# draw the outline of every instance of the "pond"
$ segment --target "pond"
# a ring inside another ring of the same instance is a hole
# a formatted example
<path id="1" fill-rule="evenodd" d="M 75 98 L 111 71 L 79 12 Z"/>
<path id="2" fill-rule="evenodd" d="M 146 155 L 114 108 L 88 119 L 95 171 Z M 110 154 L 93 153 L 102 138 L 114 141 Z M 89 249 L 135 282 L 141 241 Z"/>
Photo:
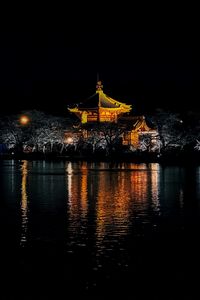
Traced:
<path id="1" fill-rule="evenodd" d="M 130 299 L 192 299 L 198 290 L 198 277 L 195 272 L 199 271 L 200 209 L 200 167 L 163 166 L 156 163 L 147 164 L 55 161 L 0 160 L 0 186 L 1 264 L 1 299 L 111 299 L 115 298 Z"/>

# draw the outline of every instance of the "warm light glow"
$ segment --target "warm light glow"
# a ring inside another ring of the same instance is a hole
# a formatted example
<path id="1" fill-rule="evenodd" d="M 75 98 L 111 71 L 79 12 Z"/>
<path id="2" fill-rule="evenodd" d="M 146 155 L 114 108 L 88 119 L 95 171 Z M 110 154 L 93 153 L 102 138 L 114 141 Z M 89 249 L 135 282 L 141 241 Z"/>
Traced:
<path id="1" fill-rule="evenodd" d="M 27 191 L 27 184 L 28 166 L 28 161 L 24 160 L 22 162 L 21 173 L 22 177 L 21 190 L 21 212 L 22 222 L 22 226 L 21 231 L 22 229 L 21 236 L 21 246 L 22 246 L 26 243 L 27 237 L 28 215 L 27 217 L 27 214 L 28 210 Z"/>
<path id="2" fill-rule="evenodd" d="M 73 174 L 72 163 L 70 162 L 69 161 L 66 165 L 66 172 L 67 180 L 67 184 L 68 198 L 70 203 L 71 203 L 72 191 L 72 172 Z"/>
<path id="3" fill-rule="evenodd" d="M 82 124 L 87 123 L 87 115 L 88 115 L 86 111 L 84 111 L 81 115 L 81 122 L 84 123 Z"/>
<path id="4" fill-rule="evenodd" d="M 148 217 L 148 210 L 151 209 L 158 214 L 160 210 L 159 193 L 159 177 L 160 172 L 158 164 L 153 163 L 149 166 L 146 164 L 138 164 L 122 163 L 113 167 L 106 163 L 93 163 L 79 162 L 74 165 L 70 162 L 66 162 L 66 180 L 67 194 L 68 216 L 71 225 L 67 228 L 72 236 L 73 241 L 76 241 L 78 235 L 86 235 L 87 219 L 91 213 L 95 213 L 95 226 L 96 250 L 98 254 L 106 249 L 108 241 L 123 239 L 132 228 L 129 221 L 141 217 L 141 211 L 145 212 L 142 218 L 144 222 L 149 222 Z M 151 201 L 150 203 L 148 197 L 151 192 Z M 83 241 L 82 246 L 87 244 Z"/>
<path id="5" fill-rule="evenodd" d="M 120 102 L 110 97 L 103 92 L 103 86 L 101 81 L 98 81 L 96 87 L 96 95 L 97 93 L 99 98 L 98 103 L 98 107 L 94 108 L 90 108 L 86 109 L 86 110 L 78 106 L 79 107 L 72 108 L 68 108 L 69 111 L 75 113 L 80 119 L 82 124 L 90 122 L 116 122 L 118 117 L 118 115 L 129 112 L 132 110 L 132 106 L 122 102 Z M 88 115 L 92 115 L 92 119 L 90 116 Z"/>
<path id="6" fill-rule="evenodd" d="M 28 117 L 24 115 L 25 116 L 21 116 L 20 119 L 20 123 L 23 125 L 29 124 L 27 123 L 30 121 Z"/>
<path id="7" fill-rule="evenodd" d="M 73 141 L 72 137 L 68 137 L 66 140 L 67 143 L 69 144 L 73 143 Z"/>
<path id="8" fill-rule="evenodd" d="M 86 217 L 88 206 L 88 201 L 87 203 L 88 197 L 88 167 L 86 162 L 83 162 L 82 166 L 81 167 L 82 176 L 81 177 L 80 191 L 81 191 L 80 203 L 82 215 L 84 217 Z"/>
<path id="9" fill-rule="evenodd" d="M 151 171 L 150 173 L 151 175 L 151 186 L 152 200 L 154 207 L 154 209 L 158 211 L 160 210 L 159 193 L 159 181 L 160 171 L 160 167 L 158 163 L 152 163 L 148 165 Z"/>

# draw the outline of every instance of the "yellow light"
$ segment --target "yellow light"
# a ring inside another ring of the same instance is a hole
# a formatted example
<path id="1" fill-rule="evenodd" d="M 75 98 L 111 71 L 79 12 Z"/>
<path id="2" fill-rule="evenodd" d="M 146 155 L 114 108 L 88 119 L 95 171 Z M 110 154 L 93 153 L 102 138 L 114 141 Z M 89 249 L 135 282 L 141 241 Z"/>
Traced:
<path id="1" fill-rule="evenodd" d="M 70 137 L 69 136 L 66 140 L 67 143 L 69 144 L 73 143 L 73 139 Z"/>
<path id="2" fill-rule="evenodd" d="M 26 125 L 29 121 L 29 118 L 28 117 L 24 115 L 25 116 L 21 116 L 20 118 L 20 122 L 22 125 Z"/>

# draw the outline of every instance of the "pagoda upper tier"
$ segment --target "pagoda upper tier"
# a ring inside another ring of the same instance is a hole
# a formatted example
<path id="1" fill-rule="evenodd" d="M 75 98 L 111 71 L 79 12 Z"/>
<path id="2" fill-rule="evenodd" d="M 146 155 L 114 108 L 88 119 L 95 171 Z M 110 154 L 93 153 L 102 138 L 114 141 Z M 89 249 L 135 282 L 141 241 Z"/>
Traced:
<path id="1" fill-rule="evenodd" d="M 130 112 L 132 108 L 131 105 L 128 105 L 124 103 L 118 101 L 106 95 L 103 91 L 103 86 L 101 81 L 98 81 L 96 87 L 96 93 L 90 97 L 85 101 L 79 104 L 72 108 L 68 108 L 70 112 L 72 112 L 76 114 L 80 119 L 82 123 L 93 122 L 117 122 L 119 116 L 122 114 Z"/>

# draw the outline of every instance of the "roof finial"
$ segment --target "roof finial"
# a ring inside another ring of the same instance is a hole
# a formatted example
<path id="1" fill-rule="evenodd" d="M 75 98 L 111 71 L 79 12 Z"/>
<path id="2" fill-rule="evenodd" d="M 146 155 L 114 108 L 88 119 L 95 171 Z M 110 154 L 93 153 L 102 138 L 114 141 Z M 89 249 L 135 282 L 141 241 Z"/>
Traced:
<path id="1" fill-rule="evenodd" d="M 96 92 L 102 91 L 103 86 L 101 81 L 99 79 L 99 73 L 97 73 L 97 79 Z"/>

